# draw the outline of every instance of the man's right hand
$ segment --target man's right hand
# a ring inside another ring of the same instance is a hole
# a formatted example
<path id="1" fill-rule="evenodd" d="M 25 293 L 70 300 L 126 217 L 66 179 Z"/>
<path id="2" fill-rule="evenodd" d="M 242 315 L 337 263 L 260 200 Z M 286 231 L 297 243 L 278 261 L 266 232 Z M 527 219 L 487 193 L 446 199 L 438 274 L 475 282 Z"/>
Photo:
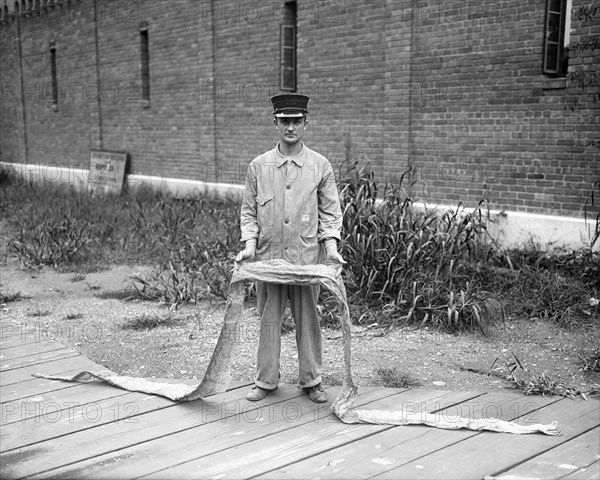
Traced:
<path id="1" fill-rule="evenodd" d="M 244 250 L 240 251 L 235 258 L 235 262 L 240 262 L 247 259 L 252 259 L 255 255 L 257 239 L 251 239 L 246 241 L 246 245 Z"/>

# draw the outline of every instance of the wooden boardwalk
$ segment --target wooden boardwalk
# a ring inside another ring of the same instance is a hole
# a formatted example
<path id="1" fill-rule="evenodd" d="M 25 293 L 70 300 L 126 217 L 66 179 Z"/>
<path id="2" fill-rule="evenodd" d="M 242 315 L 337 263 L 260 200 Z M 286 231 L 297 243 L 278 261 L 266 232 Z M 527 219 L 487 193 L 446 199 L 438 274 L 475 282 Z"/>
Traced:
<path id="1" fill-rule="evenodd" d="M 600 479 L 600 401 L 554 397 L 526 397 L 518 393 L 494 393 L 361 388 L 357 404 L 370 408 L 436 412 L 445 416 L 493 417 L 530 424 L 558 421 L 562 436 L 522 435 L 462 430 L 444 430 L 423 426 L 345 425 L 330 414 L 329 404 L 316 406 L 296 387 L 284 385 L 258 404 L 244 400 L 249 383 L 233 385 L 227 392 L 194 402 L 178 403 L 156 396 L 124 391 L 103 383 L 75 384 L 32 377 L 34 371 L 50 374 L 71 374 L 84 369 L 102 371 L 102 367 L 60 344 L 21 330 L 17 323 L 2 322 L 0 390 L 1 408 L 0 455 L 2 479 L 31 478 L 261 478 L 266 479 L 309 478 L 508 478 Z M 337 387 L 328 389 L 331 399 L 337 394 Z"/>

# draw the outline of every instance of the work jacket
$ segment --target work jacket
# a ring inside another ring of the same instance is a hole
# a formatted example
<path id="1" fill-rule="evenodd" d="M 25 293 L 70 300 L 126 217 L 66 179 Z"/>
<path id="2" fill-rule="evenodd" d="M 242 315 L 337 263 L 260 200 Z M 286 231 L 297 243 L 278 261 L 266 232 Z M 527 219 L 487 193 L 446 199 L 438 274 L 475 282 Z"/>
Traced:
<path id="1" fill-rule="evenodd" d="M 342 216 L 337 188 L 333 170 L 329 162 L 325 157 L 303 145 L 299 153 L 291 158 L 282 155 L 278 146 L 252 160 L 248 167 L 243 200 L 241 208 L 241 224 L 242 242 L 257 237 L 256 260 L 282 259 L 297 265 L 315 264 L 324 260 L 322 241 L 328 238 L 340 239 Z"/>

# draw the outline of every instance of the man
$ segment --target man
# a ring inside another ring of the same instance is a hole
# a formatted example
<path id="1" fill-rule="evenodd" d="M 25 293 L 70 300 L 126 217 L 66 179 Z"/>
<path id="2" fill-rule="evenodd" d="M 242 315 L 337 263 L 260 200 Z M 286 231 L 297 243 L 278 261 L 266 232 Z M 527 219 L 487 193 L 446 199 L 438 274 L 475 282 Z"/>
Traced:
<path id="1" fill-rule="evenodd" d="M 279 135 L 279 143 L 275 148 L 255 158 L 248 167 L 241 213 L 241 238 L 246 248 L 237 255 L 236 263 L 247 259 L 266 260 L 281 259 L 296 265 L 303 265 L 327 262 L 346 263 L 336 249 L 342 223 L 342 215 L 333 169 L 325 157 L 305 146 L 302 141 L 308 122 L 306 117 L 309 97 L 297 94 L 281 94 L 271 98 L 274 109 L 274 123 Z M 247 396 L 247 400 L 258 401 L 277 388 L 279 379 L 282 316 L 289 300 L 295 323 L 299 365 L 299 386 L 307 392 L 311 400 L 318 403 L 327 402 L 327 396 L 321 385 L 321 335 L 317 305 L 319 286 L 301 286 L 273 284 L 257 282 L 257 311 L 261 318 L 255 385 Z"/>

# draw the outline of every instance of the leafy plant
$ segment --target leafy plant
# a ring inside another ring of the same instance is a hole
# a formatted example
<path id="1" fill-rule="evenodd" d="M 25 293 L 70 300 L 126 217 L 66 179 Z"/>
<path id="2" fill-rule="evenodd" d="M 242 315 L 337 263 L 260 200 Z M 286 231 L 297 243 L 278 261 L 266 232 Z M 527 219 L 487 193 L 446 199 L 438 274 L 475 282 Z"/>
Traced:
<path id="1" fill-rule="evenodd" d="M 43 265 L 50 265 L 56 267 L 67 264 L 72 263 L 76 258 L 92 240 L 91 223 L 84 220 L 77 219 L 66 214 L 58 222 L 53 219 L 45 221 L 33 228 L 22 228 L 15 240 L 9 241 L 8 246 L 9 253 L 14 253 L 19 257 L 23 266 L 28 267 Z"/>
<path id="2" fill-rule="evenodd" d="M 462 208 L 441 212 L 434 210 L 417 210 L 411 197 L 406 194 L 411 186 L 404 187 L 403 182 L 408 181 L 409 171 L 403 175 L 398 186 L 379 185 L 368 165 L 359 169 L 355 162 L 348 169 L 340 184 L 340 195 L 343 211 L 343 238 L 341 253 L 347 261 L 348 286 L 353 301 L 359 297 L 372 307 L 383 309 L 387 312 L 388 327 L 392 328 L 400 321 L 407 323 L 430 324 L 451 330 L 462 330 L 476 327 L 485 332 L 487 323 L 504 319 L 503 306 L 492 294 L 481 289 L 471 281 L 473 266 L 476 262 L 486 258 L 492 246 L 487 240 L 485 222 L 486 216 L 481 204 L 472 211 Z"/>

